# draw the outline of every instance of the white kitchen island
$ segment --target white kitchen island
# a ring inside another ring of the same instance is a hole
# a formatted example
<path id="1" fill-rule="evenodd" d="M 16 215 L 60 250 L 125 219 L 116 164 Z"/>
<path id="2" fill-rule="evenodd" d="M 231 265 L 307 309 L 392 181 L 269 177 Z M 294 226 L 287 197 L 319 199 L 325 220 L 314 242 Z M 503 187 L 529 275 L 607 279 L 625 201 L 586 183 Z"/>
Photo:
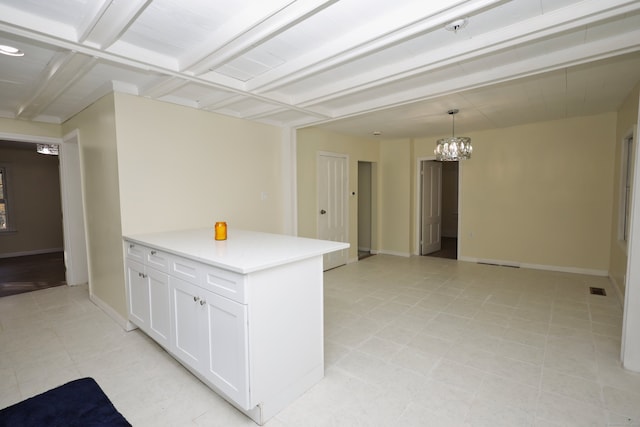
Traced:
<path id="1" fill-rule="evenodd" d="M 262 425 L 324 376 L 323 331 L 323 254 L 349 248 L 349 243 L 326 241 L 282 235 L 230 229 L 227 240 L 215 241 L 213 228 L 124 236 L 124 244 L 129 320 L 155 340 L 201 380 L 256 422 Z"/>

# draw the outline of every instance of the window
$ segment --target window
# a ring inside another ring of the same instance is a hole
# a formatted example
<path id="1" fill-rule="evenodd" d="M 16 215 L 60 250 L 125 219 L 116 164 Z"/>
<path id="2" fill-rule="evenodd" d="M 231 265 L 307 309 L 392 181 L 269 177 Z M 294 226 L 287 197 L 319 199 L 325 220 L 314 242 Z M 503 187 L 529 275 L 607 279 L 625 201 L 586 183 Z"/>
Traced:
<path id="1" fill-rule="evenodd" d="M 620 208 L 619 229 L 619 240 L 625 243 L 628 242 L 630 221 L 631 197 L 631 187 L 633 176 L 633 136 L 629 136 L 623 141 L 622 154 L 622 163 Z"/>
<path id="2" fill-rule="evenodd" d="M 0 231 L 5 231 L 9 229 L 8 224 L 8 207 L 7 202 L 6 171 L 6 167 L 0 167 Z"/>

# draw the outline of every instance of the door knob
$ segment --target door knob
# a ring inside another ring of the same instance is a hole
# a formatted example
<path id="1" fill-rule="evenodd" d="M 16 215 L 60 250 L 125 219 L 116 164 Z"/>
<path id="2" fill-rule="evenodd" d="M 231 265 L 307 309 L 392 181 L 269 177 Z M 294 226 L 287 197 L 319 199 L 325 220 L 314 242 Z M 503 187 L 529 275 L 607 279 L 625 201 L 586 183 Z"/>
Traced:
<path id="1" fill-rule="evenodd" d="M 320 214 L 324 215 L 325 213 L 326 215 L 326 210 L 322 209 L 320 212 Z"/>

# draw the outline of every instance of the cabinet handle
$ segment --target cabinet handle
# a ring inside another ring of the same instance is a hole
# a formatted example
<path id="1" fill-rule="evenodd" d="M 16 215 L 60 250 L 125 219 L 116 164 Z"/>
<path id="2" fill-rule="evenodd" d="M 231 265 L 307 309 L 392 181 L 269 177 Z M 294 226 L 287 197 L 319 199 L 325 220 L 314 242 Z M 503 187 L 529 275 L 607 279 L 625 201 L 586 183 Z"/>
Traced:
<path id="1" fill-rule="evenodd" d="M 151 255 L 156 255 L 157 252 L 154 250 L 152 250 L 151 253 Z"/>
<path id="2" fill-rule="evenodd" d="M 147 275 L 142 273 L 141 276 L 143 278 L 147 278 Z"/>
<path id="3" fill-rule="evenodd" d="M 143 273 L 139 272 L 138 275 L 140 277 L 144 277 Z"/>
<path id="4" fill-rule="evenodd" d="M 196 302 L 200 300 L 200 298 L 196 296 L 193 297 L 194 302 Z"/>
<path id="5" fill-rule="evenodd" d="M 200 300 L 200 302 L 199 302 L 201 306 L 205 305 L 206 304 L 206 300 Z"/>
<path id="6" fill-rule="evenodd" d="M 130 244 L 129 247 L 131 249 L 135 247 L 135 245 L 134 244 Z"/>

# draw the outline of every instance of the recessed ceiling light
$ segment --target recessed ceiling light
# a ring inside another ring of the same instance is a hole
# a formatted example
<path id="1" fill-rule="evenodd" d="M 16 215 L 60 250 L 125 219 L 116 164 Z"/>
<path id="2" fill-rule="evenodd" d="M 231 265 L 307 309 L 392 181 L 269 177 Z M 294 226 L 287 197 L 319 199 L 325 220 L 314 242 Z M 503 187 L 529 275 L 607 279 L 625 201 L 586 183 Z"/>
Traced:
<path id="1" fill-rule="evenodd" d="M 461 29 L 467 26 L 468 20 L 467 18 L 462 18 L 451 22 L 449 24 L 445 25 L 445 28 L 450 31 L 456 32 Z"/>
<path id="2" fill-rule="evenodd" d="M 5 55 L 19 57 L 24 56 L 24 52 L 19 49 L 12 46 L 4 45 L 0 45 L 0 54 L 4 54 Z"/>
<path id="3" fill-rule="evenodd" d="M 379 136 L 383 133 L 380 131 L 374 131 L 373 134 L 375 136 Z"/>

